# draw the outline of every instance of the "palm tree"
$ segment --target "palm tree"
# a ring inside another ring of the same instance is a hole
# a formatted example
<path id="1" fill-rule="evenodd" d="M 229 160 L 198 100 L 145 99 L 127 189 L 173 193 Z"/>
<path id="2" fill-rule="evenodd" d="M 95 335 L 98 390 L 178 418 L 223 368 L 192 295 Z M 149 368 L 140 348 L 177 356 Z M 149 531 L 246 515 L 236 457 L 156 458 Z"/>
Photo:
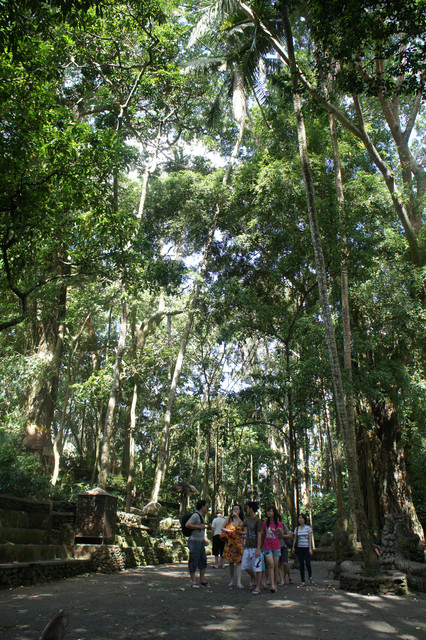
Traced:
<path id="1" fill-rule="evenodd" d="M 401 92 L 403 87 L 411 81 L 409 77 L 407 82 L 402 71 L 398 77 L 389 77 L 391 89 L 384 88 L 377 93 L 377 102 L 393 138 L 400 163 L 399 170 L 403 187 L 399 188 L 394 170 L 375 146 L 365 123 L 361 101 L 358 93 L 353 93 L 352 97 L 355 113 L 355 120 L 336 105 L 322 90 L 311 83 L 294 59 L 291 64 L 288 53 L 282 45 L 277 24 L 280 17 L 276 12 L 278 6 L 286 7 L 286 3 L 274 5 L 265 3 L 259 4 L 262 14 L 240 0 L 215 0 L 203 10 L 202 16 L 195 28 L 192 37 L 192 42 L 208 31 L 217 28 L 223 21 L 231 16 L 237 17 L 243 27 L 242 15 L 246 18 L 258 41 L 265 40 L 289 69 L 293 66 L 293 71 L 298 77 L 301 86 L 348 131 L 361 141 L 371 159 L 381 174 L 391 197 L 395 212 L 403 228 L 413 265 L 420 267 L 424 264 L 425 254 L 420 245 L 423 206 L 426 189 L 426 172 L 421 157 L 421 149 L 416 156 L 412 151 L 409 144 L 410 138 L 415 130 L 416 120 L 421 108 L 424 85 L 424 73 L 417 73 L 419 86 L 411 97 L 411 101 L 407 109 L 402 108 Z M 368 91 L 371 86 L 385 86 L 385 60 L 377 57 L 374 51 L 373 56 L 376 62 L 375 76 L 369 75 L 367 67 L 362 65 L 363 61 L 359 59 L 357 70 Z M 422 39 L 407 33 L 406 42 L 401 39 L 401 45 L 406 47 L 408 56 L 410 44 L 413 48 L 421 46 Z M 419 5 L 411 12 L 421 25 L 423 18 Z M 308 3 L 301 2 L 297 5 L 304 11 L 309 11 Z M 252 39 L 252 48 L 257 46 L 256 40 Z M 402 48 L 397 54 L 403 59 Z M 322 57 L 327 61 L 328 51 Z M 316 41 L 316 47 L 320 50 L 320 44 Z M 384 42 L 376 44 L 383 48 Z M 424 140 L 419 146 L 424 147 Z"/>
<path id="2" fill-rule="evenodd" d="M 328 295 L 328 284 L 317 212 L 314 183 L 308 153 L 305 127 L 299 88 L 298 72 L 295 60 L 292 33 L 285 3 L 282 3 L 281 20 L 287 44 L 287 52 L 261 18 L 249 7 L 242 2 L 229 0 L 220 0 L 206 12 L 194 31 L 194 37 L 200 37 L 209 25 L 215 24 L 229 12 L 241 11 L 249 19 L 257 34 L 257 43 L 260 43 L 259 32 L 263 35 L 263 44 L 265 40 L 280 56 L 288 66 L 291 74 L 294 112 L 296 117 L 300 156 L 307 200 L 307 204 L 319 293 L 334 389 L 334 395 L 339 423 L 342 431 L 348 473 L 349 495 L 352 509 L 356 516 L 358 532 L 360 536 L 366 565 L 370 568 L 375 567 L 374 553 L 372 554 L 367 520 L 363 504 L 358 471 L 354 422 L 349 420 L 346 410 L 345 396 L 334 328 Z M 255 51 L 259 61 L 262 54 L 260 49 L 253 45 L 251 51 Z"/>

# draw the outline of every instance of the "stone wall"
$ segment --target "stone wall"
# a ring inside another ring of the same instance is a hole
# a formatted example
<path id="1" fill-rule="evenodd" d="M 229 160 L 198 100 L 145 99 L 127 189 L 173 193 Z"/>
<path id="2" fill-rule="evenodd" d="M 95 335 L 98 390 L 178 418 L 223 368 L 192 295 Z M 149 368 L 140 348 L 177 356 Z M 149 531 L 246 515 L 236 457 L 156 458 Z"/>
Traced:
<path id="1" fill-rule="evenodd" d="M 144 518 L 139 515 L 117 512 L 114 544 L 75 544 L 75 505 L 71 503 L 40 502 L 0 495 L 0 588 L 14 587 L 63 578 L 91 571 L 111 572 L 134 567 L 176 562 L 187 558 L 186 540 L 182 535 L 179 521 L 169 518 Z"/>
<path id="2" fill-rule="evenodd" d="M 162 519 L 158 518 L 152 528 L 143 523 L 144 517 L 137 515 L 118 511 L 114 545 L 75 545 L 75 557 L 92 561 L 95 570 L 106 573 L 128 568 L 177 562 L 187 559 L 188 553 L 186 542 L 182 535 L 179 521 L 170 518 Z M 155 530 L 157 535 L 152 535 Z"/>
<path id="3" fill-rule="evenodd" d="M 4 565 L 0 566 L 0 589 L 16 588 L 20 586 L 29 586 L 35 584 L 59 580 L 91 572 L 93 568 L 91 561 L 45 561 L 30 563 L 23 563 Z"/>

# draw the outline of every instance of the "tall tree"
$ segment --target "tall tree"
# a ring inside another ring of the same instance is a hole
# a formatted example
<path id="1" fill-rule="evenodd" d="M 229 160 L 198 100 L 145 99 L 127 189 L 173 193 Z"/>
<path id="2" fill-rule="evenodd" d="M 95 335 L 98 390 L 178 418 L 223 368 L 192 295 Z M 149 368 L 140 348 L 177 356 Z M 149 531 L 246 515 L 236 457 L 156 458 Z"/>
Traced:
<path id="1" fill-rule="evenodd" d="M 151 501 L 156 502 L 158 498 L 165 471 L 165 464 L 169 441 L 171 415 L 178 382 L 181 372 L 189 337 L 192 327 L 195 311 L 197 307 L 202 283 L 207 273 L 210 253 L 222 205 L 218 202 L 215 206 L 214 214 L 209 227 L 203 253 L 199 276 L 194 284 L 192 292 L 189 312 L 187 321 L 182 338 L 178 356 L 175 365 L 169 391 L 161 436 L 159 453 L 153 487 L 151 495 Z M 238 135 L 228 166 L 223 176 L 222 183 L 222 189 L 226 189 L 233 168 L 242 142 L 245 126 L 245 115 L 243 115 L 240 123 Z"/>

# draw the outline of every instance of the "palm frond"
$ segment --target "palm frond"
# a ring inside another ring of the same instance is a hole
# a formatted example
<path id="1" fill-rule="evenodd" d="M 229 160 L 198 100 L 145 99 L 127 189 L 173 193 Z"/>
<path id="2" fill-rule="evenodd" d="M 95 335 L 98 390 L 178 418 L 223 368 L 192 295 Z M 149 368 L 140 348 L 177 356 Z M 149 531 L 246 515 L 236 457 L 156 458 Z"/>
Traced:
<path id="1" fill-rule="evenodd" d="M 207 129 L 211 131 L 216 129 L 222 120 L 223 110 L 222 104 L 222 100 L 223 86 L 217 95 L 217 96 L 208 113 L 206 120 L 206 125 Z"/>
<path id="2" fill-rule="evenodd" d="M 221 57 L 198 57 L 200 58 L 195 58 L 185 63 L 182 67 L 184 74 L 195 73 L 202 73 L 219 70 L 226 62 L 225 58 Z"/>
<path id="3" fill-rule="evenodd" d="M 188 48 L 192 47 L 199 39 L 209 31 L 217 28 L 224 20 L 227 17 L 233 13 L 238 9 L 238 4 L 237 0 L 217 0 L 213 5 L 208 7 L 203 13 L 200 19 L 194 28 L 189 39 Z"/>

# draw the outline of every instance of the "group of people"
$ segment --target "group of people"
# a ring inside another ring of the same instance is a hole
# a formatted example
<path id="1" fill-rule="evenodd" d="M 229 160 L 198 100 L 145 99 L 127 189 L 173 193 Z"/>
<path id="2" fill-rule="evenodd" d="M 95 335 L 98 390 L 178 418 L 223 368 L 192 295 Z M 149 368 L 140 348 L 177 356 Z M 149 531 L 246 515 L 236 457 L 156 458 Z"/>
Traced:
<path id="1" fill-rule="evenodd" d="M 251 501 L 247 503 L 245 515 L 240 505 L 234 504 L 228 517 L 224 518 L 220 509 L 211 523 L 212 535 L 212 551 L 215 558 L 215 569 L 223 568 L 226 561 L 229 565 L 230 579 L 228 586 L 243 589 L 242 578 L 243 571 L 247 572 L 250 578 L 249 588 L 253 595 L 259 595 L 265 587 L 275 594 L 278 587 L 292 582 L 288 561 L 288 543 L 298 556 L 301 580 L 300 588 L 305 586 L 305 566 L 310 584 L 315 584 L 312 577 L 311 557 L 313 552 L 313 532 L 304 515 L 299 515 L 297 527 L 292 532 L 280 519 L 277 509 L 273 506 L 266 508 L 266 518 L 263 522 L 257 515 L 258 503 Z M 207 526 L 204 519 L 207 509 L 206 501 L 198 500 L 195 511 L 185 525 L 192 532 L 188 538 L 189 558 L 189 571 L 191 579 L 191 587 L 197 588 L 208 585 L 205 574 L 207 566 L 206 547 L 208 543 L 206 536 Z M 197 568 L 200 574 L 199 585 L 196 580 Z"/>

